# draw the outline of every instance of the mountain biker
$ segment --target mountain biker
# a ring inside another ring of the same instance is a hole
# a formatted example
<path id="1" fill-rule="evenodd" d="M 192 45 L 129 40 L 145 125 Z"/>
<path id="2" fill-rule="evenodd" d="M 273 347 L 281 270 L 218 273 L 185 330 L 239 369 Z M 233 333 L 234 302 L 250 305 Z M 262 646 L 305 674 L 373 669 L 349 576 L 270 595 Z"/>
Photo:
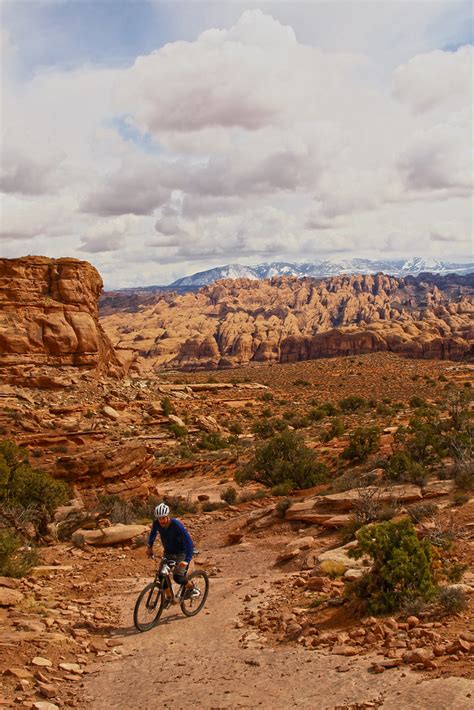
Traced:
<path id="1" fill-rule="evenodd" d="M 169 506 L 164 503 L 160 503 L 154 510 L 154 518 L 148 539 L 147 546 L 147 553 L 148 557 L 153 557 L 153 546 L 157 536 L 159 534 L 164 551 L 164 555 L 168 558 L 174 560 L 178 563 L 174 569 L 173 578 L 176 583 L 181 585 L 185 583 L 189 590 L 189 595 L 194 596 L 199 594 L 192 582 L 187 582 L 186 576 L 190 568 L 194 552 L 194 545 L 191 537 L 183 523 L 179 520 L 169 516 L 170 510 Z M 171 593 L 167 588 L 166 592 L 168 597 Z"/>

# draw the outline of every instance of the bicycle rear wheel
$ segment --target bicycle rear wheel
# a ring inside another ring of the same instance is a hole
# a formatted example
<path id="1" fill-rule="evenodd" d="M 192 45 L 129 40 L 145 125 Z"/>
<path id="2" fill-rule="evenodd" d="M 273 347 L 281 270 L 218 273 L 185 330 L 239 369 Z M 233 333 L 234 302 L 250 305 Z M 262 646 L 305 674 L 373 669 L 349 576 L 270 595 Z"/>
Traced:
<path id="1" fill-rule="evenodd" d="M 137 629 L 142 632 L 149 630 L 155 626 L 159 619 L 163 610 L 165 598 L 164 592 L 160 586 L 153 581 L 145 587 L 140 594 L 135 605 L 133 616 L 134 624 Z"/>
<path id="2" fill-rule="evenodd" d="M 181 591 L 184 595 L 180 604 L 182 612 L 189 617 L 196 615 L 204 606 L 206 602 L 209 590 L 209 579 L 207 573 L 201 570 L 198 570 L 187 576 L 187 581 L 193 581 L 194 589 L 199 591 L 199 595 L 191 595 L 188 590 L 185 589 Z"/>

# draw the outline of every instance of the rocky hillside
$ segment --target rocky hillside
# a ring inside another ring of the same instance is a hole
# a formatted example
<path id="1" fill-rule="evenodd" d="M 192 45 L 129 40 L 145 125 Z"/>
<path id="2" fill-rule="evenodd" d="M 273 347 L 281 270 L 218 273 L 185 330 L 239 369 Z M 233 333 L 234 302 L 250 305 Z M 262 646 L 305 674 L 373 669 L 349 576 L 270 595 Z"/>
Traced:
<path id="1" fill-rule="evenodd" d="M 36 385 L 48 387 L 68 384 L 75 373 L 85 370 L 99 372 L 119 372 L 121 367 L 110 342 L 99 323 L 98 312 L 98 299 L 103 287 L 102 279 L 94 267 L 86 262 L 68 258 L 56 259 L 35 256 L 15 259 L 0 259 L 0 378 L 5 382 Z"/>
<path id="2" fill-rule="evenodd" d="M 250 362 L 291 362 L 328 356 L 360 354 L 379 351 L 391 351 L 410 357 L 460 360 L 472 355 L 473 329 L 473 276 L 396 277 L 379 274 L 332 277 L 321 280 L 308 278 L 278 277 L 263 281 L 246 279 L 226 280 L 204 287 L 197 292 L 179 295 L 170 293 L 157 296 L 153 303 L 135 304 L 134 312 L 117 312 L 101 318 L 104 327 L 118 351 L 133 351 L 145 366 L 167 365 L 184 369 L 232 367 Z"/>

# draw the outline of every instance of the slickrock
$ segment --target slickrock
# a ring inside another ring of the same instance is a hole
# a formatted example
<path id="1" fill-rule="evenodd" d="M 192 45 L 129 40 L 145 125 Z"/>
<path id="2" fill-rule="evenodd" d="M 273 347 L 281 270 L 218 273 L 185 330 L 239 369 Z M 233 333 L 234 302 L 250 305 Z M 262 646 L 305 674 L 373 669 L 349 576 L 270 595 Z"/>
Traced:
<path id="1" fill-rule="evenodd" d="M 54 259 L 43 257 L 24 257 L 15 259 L 0 259 L 0 378 L 3 382 L 48 388 L 72 385 L 75 372 L 87 370 L 120 374 L 123 370 L 109 339 L 103 330 L 98 318 L 98 299 L 103 287 L 102 280 L 94 267 L 86 262 L 70 258 Z"/>
<path id="2" fill-rule="evenodd" d="M 131 352 L 149 366 L 168 364 L 186 369 L 230 367 L 251 362 L 292 362 L 323 357 L 391 351 L 408 357 L 462 359 L 472 353 L 472 276 L 445 278 L 427 276 L 399 278 L 378 274 L 334 277 L 320 280 L 279 277 L 264 281 L 226 280 L 204 287 L 197 292 L 180 295 L 165 293 L 135 310 L 132 322 L 127 312 L 117 312 L 104 316 L 103 323 L 118 351 Z"/>

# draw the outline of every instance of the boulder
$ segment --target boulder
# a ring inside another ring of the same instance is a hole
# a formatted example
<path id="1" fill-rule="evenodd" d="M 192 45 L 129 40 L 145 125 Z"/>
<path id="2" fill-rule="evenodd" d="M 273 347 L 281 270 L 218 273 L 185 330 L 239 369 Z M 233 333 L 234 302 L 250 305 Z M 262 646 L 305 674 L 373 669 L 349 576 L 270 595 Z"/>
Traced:
<path id="1" fill-rule="evenodd" d="M 0 607 L 8 607 L 15 606 L 21 602 L 25 598 L 22 592 L 16 589 L 12 589 L 4 586 L 0 586 Z"/>
<path id="2" fill-rule="evenodd" d="M 80 546 L 87 544 L 95 546 L 105 546 L 117 544 L 129 541 L 145 533 L 149 530 L 149 526 L 141 525 L 134 525 L 116 524 L 111 526 L 97 530 L 77 530 L 72 537 L 72 541 L 75 545 Z"/>

